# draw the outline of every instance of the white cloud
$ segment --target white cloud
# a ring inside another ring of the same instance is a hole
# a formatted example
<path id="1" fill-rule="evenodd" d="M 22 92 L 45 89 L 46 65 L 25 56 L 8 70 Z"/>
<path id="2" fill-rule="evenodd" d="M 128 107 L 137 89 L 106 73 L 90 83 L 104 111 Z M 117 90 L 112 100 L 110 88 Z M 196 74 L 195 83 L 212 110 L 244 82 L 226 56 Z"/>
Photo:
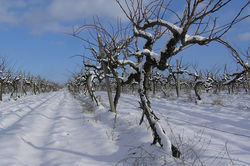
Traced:
<path id="1" fill-rule="evenodd" d="M 118 17 L 124 17 L 119 7 L 114 0 L 10 0 L 0 0 L 0 24 L 2 23 L 13 24 L 17 25 L 22 24 L 29 26 L 31 29 L 32 33 L 36 34 L 41 33 L 47 31 L 58 32 L 62 32 L 70 30 L 73 25 L 77 22 L 82 22 L 83 20 L 90 19 L 94 16 L 98 16 L 105 17 L 111 19 L 115 19 Z"/>
<path id="2" fill-rule="evenodd" d="M 244 41 L 250 41 L 250 32 L 244 32 L 246 33 L 242 33 L 238 35 L 239 40 Z"/>
<path id="3" fill-rule="evenodd" d="M 79 19 L 89 17 L 96 15 L 102 16 L 100 15 L 102 15 L 115 18 L 113 17 L 121 16 L 120 14 L 121 12 L 118 6 L 115 2 L 114 0 L 64 0 L 54 0 L 50 5 L 48 8 L 48 14 L 53 17 L 60 20 L 66 21 L 70 21 Z"/>
<path id="4" fill-rule="evenodd" d="M 1 1 L 0 2 L 0 22 L 10 24 L 14 24 L 18 22 L 17 18 L 16 17 L 14 12 L 10 10 L 10 5 L 11 7 L 10 3 L 7 3 L 7 1 L 3 0 Z"/>
<path id="5" fill-rule="evenodd" d="M 61 23 L 53 22 L 46 22 L 43 24 L 33 24 L 32 30 L 31 33 L 34 34 L 41 34 L 45 32 L 55 32 L 60 33 L 71 32 L 72 28 L 69 27 L 71 26 L 66 26 L 59 24 Z"/>

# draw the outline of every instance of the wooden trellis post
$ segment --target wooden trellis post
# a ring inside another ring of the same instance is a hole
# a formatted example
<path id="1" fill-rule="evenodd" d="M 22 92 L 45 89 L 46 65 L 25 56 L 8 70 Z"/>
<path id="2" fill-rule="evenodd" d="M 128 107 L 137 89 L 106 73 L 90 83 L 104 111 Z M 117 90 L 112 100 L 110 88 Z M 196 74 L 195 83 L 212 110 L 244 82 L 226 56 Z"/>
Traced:
<path id="1" fill-rule="evenodd" d="M 177 72 L 176 85 L 176 89 L 177 97 L 180 97 L 180 72 L 179 74 L 180 70 L 180 66 L 178 58 L 176 61 L 177 68 Z"/>
<path id="2" fill-rule="evenodd" d="M 116 111 L 114 105 L 112 94 L 110 83 L 109 78 L 107 74 L 108 74 L 108 70 L 106 65 L 104 61 L 102 60 L 101 62 L 104 73 L 105 81 L 108 95 L 109 99 L 110 106 L 111 112 L 115 112 L 116 114 Z M 102 40 L 101 36 L 98 36 L 98 40 L 100 55 L 103 60 L 105 56 L 105 54 L 104 49 L 102 44 Z"/>

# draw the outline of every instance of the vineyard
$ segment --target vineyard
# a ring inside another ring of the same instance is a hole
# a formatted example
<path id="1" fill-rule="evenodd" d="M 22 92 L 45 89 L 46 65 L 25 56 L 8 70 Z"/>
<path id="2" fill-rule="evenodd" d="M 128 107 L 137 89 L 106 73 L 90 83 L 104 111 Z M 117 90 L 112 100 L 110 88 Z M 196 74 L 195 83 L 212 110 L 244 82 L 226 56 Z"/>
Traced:
<path id="1" fill-rule="evenodd" d="M 250 166 L 250 87 L 249 42 L 250 38 L 249 27 L 249 0 L 234 1 L 230 0 L 185 0 L 181 1 L 161 0 L 107 0 L 103 1 L 57 0 L 32 1 L 16 0 L 11 1 L 1 0 L 0 5 L 0 147 L 0 165 L 9 166 L 15 165 L 19 166 L 93 166 L 99 165 L 116 166 L 176 166 Z"/>

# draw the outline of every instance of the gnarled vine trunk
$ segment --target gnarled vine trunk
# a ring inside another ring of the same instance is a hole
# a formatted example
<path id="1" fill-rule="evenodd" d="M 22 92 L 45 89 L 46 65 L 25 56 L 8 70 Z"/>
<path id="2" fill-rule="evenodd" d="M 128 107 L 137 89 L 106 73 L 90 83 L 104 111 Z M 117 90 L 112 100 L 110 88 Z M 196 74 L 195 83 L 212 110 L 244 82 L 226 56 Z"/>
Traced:
<path id="1" fill-rule="evenodd" d="M 149 76 L 151 72 L 151 67 L 145 67 L 143 68 L 147 71 L 142 70 L 140 73 L 139 92 L 141 104 L 141 107 L 143 111 L 142 116 L 140 123 L 141 124 L 144 118 L 144 115 L 146 115 L 146 117 L 149 123 L 151 129 L 153 133 L 153 144 L 159 143 L 160 146 L 167 152 L 171 153 L 173 157 L 179 158 L 181 154 L 177 147 L 172 144 L 164 129 L 161 126 L 159 122 L 159 118 L 156 116 L 151 108 L 147 93 L 149 86 Z"/>
<path id="2" fill-rule="evenodd" d="M 200 94 L 199 93 L 199 89 L 202 84 L 202 82 L 196 82 L 194 88 L 195 94 L 198 100 L 202 100 Z"/>
<path id="3" fill-rule="evenodd" d="M 97 105 L 98 107 L 99 104 L 95 95 L 93 87 L 92 82 L 94 76 L 90 74 L 87 78 L 87 90 L 89 94 L 91 99 L 93 100 L 91 101 L 94 101 Z"/>

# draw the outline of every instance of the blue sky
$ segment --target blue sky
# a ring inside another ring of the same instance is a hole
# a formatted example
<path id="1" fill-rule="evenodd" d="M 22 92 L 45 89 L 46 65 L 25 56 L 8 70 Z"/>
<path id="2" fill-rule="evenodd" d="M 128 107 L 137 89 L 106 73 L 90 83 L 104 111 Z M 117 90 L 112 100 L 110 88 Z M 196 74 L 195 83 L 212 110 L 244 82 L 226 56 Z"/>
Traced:
<path id="1" fill-rule="evenodd" d="M 115 0 L 0 0 L 0 56 L 7 57 L 8 61 L 15 66 L 17 70 L 23 70 L 31 73 L 35 75 L 39 75 L 53 81 L 64 82 L 70 77 L 71 73 L 78 70 L 82 59 L 78 57 L 72 58 L 74 55 L 83 53 L 83 43 L 64 32 L 72 32 L 72 26 L 76 25 L 80 25 L 91 20 L 95 16 L 99 16 L 103 17 L 110 22 L 115 22 L 118 17 L 124 18 L 118 6 L 116 5 Z M 199 68 L 205 69 L 209 69 L 215 66 L 223 68 L 224 64 L 233 67 L 234 63 L 228 51 L 217 44 L 213 44 L 208 47 L 193 47 L 181 53 L 178 57 L 182 57 L 185 62 L 193 64 L 197 62 Z M 234 27 L 225 37 L 229 41 L 238 48 L 245 50 L 250 46 L 250 20 L 248 19 Z M 242 4 L 249 0 L 233 0 L 229 7 L 219 14 L 222 25 L 224 20 L 228 20 Z M 177 5 L 181 5 L 181 0 L 177 1 Z M 249 6 L 245 13 L 250 13 Z M 177 9 L 179 13 L 183 9 Z"/>

